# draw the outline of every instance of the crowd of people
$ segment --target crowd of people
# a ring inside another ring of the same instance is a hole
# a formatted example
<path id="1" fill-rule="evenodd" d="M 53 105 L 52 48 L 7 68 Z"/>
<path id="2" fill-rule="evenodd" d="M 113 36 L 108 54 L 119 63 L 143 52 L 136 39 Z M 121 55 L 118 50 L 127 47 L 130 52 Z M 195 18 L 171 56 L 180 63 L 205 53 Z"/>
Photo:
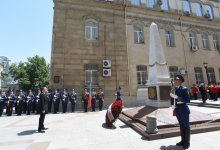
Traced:
<path id="1" fill-rule="evenodd" d="M 22 91 L 24 90 L 19 90 L 15 92 L 13 90 L 7 91 L 1 91 L 0 89 L 0 116 L 5 115 L 11 116 L 13 113 L 19 116 L 23 114 L 29 115 L 32 113 L 36 114 L 40 114 L 39 107 L 40 94 L 43 92 L 39 89 L 33 93 L 32 89 L 27 92 Z M 47 91 L 46 95 L 48 98 L 48 102 L 46 102 L 46 106 L 49 113 L 55 113 L 59 112 L 60 104 L 62 105 L 62 112 L 65 113 L 67 112 L 67 109 L 69 102 L 71 106 L 71 112 L 75 112 L 78 96 L 74 88 L 71 92 L 68 92 L 65 88 L 62 93 L 59 89 L 55 89 L 53 93 L 52 89 Z M 85 88 L 81 96 L 82 96 L 82 102 L 84 106 L 84 111 L 86 112 L 88 111 L 88 107 L 92 106 L 92 111 L 95 111 L 96 107 L 97 102 L 98 103 L 98 107 L 100 111 L 103 109 L 104 95 L 104 93 L 100 87 L 97 91 L 93 88 L 91 95 L 86 88 Z"/>
<path id="2" fill-rule="evenodd" d="M 191 86 L 191 91 L 193 98 L 193 99 L 197 100 L 198 99 L 198 95 L 199 93 L 201 94 L 201 98 L 203 102 L 204 103 L 205 103 L 207 99 L 217 101 L 218 99 L 219 97 L 220 99 L 220 84 L 209 84 L 209 85 L 205 83 L 201 83 L 199 86 L 195 84 L 193 84 L 192 88 Z"/>

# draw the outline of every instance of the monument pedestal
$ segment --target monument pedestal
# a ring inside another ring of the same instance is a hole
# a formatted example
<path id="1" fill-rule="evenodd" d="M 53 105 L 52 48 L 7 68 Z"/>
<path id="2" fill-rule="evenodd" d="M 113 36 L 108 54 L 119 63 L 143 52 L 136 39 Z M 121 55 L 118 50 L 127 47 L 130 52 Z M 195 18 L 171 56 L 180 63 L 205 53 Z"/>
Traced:
<path id="1" fill-rule="evenodd" d="M 166 108 L 170 107 L 170 94 L 171 88 L 170 83 L 156 83 L 158 84 L 154 84 L 148 85 L 148 99 L 146 100 L 146 104 L 147 106 L 151 106 L 159 108 L 163 108 L 166 107 Z"/>

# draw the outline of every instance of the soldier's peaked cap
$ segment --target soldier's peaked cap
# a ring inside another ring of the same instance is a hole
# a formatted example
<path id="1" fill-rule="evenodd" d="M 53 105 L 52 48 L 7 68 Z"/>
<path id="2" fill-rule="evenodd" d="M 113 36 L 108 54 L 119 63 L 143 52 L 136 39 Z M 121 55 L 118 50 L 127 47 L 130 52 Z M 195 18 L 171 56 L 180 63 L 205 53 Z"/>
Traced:
<path id="1" fill-rule="evenodd" d="M 185 81 L 182 75 L 176 75 L 175 78 L 175 80 L 181 80 L 179 81 L 184 82 Z"/>

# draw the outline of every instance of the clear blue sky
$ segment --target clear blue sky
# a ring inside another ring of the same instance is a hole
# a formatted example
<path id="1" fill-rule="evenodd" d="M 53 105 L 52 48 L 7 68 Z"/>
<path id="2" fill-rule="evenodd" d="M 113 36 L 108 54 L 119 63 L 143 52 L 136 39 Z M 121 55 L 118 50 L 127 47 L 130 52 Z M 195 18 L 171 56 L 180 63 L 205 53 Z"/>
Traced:
<path id="1" fill-rule="evenodd" d="M 53 0 L 1 0 L 0 9 L 0 56 L 5 56 L 9 58 L 12 62 L 27 61 L 27 58 L 35 56 L 35 55 L 44 56 L 47 62 L 50 63 L 51 49 L 52 30 L 53 20 Z"/>

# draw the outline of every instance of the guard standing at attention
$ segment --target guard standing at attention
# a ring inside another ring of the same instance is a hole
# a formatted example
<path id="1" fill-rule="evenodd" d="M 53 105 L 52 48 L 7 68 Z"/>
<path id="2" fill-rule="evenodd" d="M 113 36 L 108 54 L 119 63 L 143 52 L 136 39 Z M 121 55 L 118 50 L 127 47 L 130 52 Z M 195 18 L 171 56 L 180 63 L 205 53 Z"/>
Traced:
<path id="1" fill-rule="evenodd" d="M 186 87 L 182 86 L 183 81 L 184 83 L 184 78 L 180 75 L 176 75 L 174 79 L 175 81 L 175 86 L 174 93 L 170 93 L 171 99 L 171 105 L 173 109 L 174 107 L 175 114 L 179 123 L 180 127 L 181 139 L 181 141 L 175 145 L 180 146 L 182 146 L 182 148 L 187 149 L 190 147 L 190 129 L 189 116 L 190 112 L 189 108 L 187 104 L 188 103 L 190 102 L 190 97 L 188 91 L 188 90 Z"/>

